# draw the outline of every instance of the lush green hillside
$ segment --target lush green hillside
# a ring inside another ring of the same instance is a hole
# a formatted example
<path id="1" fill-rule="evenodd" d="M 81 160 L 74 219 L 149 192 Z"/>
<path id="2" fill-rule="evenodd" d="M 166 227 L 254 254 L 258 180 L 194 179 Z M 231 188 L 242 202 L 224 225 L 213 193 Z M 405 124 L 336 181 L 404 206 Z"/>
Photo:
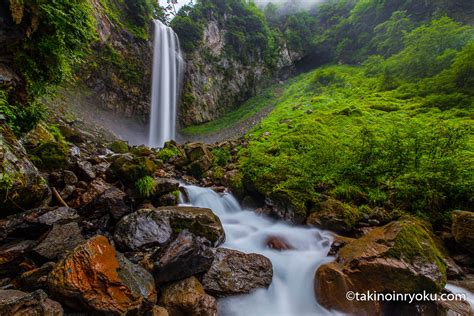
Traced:
<path id="1" fill-rule="evenodd" d="M 275 194 L 286 197 L 303 214 L 307 214 L 322 193 L 361 206 L 382 206 L 389 209 L 400 209 L 428 217 L 432 220 L 442 219 L 447 211 L 457 208 L 472 208 L 474 192 L 474 139 L 472 133 L 474 94 L 472 79 L 474 75 L 474 53 L 473 30 L 445 17 L 421 26 L 403 37 L 403 48 L 398 54 L 386 59 L 381 56 L 372 56 L 361 66 L 327 66 L 299 76 L 288 83 L 282 96 L 277 99 L 275 110 L 255 129 L 249 133 L 250 147 L 241 151 L 241 170 L 247 188 L 268 196 Z M 260 99 L 255 99 L 255 106 L 260 107 Z"/>

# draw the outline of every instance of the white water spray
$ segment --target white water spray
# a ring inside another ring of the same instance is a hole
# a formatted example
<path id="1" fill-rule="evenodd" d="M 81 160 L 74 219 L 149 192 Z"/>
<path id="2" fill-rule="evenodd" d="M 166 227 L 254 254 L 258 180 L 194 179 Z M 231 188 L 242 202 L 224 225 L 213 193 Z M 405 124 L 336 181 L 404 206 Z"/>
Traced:
<path id="1" fill-rule="evenodd" d="M 151 147 L 163 147 L 164 143 L 175 138 L 177 107 L 182 79 L 184 64 L 177 35 L 171 28 L 166 26 L 159 20 L 154 20 L 155 31 L 154 42 L 153 65 L 151 107 L 149 135 L 149 141 L 148 145 Z"/>
<path id="2" fill-rule="evenodd" d="M 228 194 L 220 195 L 210 189 L 191 186 L 185 186 L 189 199 L 189 203 L 193 206 L 210 208 L 221 219 L 226 235 L 226 242 L 221 246 L 249 253 L 258 253 L 264 255 L 272 261 L 274 273 L 272 283 L 268 289 L 257 289 L 250 294 L 231 297 L 219 300 L 219 314 L 236 316 L 240 315 L 247 316 L 255 315 L 264 316 L 276 315 L 289 316 L 324 315 L 338 315 L 339 313 L 327 310 L 316 302 L 313 286 L 315 270 L 322 264 L 334 259 L 327 256 L 332 238 L 330 233 L 314 228 L 296 227 L 261 216 L 252 211 L 242 209 L 232 195 Z M 278 237 L 289 243 L 293 249 L 282 251 L 272 249 L 267 246 L 268 237 Z"/>

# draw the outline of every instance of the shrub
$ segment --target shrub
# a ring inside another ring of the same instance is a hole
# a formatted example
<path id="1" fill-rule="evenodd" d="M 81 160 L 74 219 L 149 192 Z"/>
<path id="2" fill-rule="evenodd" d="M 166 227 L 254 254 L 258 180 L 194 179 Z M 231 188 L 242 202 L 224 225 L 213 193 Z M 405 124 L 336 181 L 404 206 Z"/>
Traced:
<path id="1" fill-rule="evenodd" d="M 156 183 L 154 179 L 150 176 L 146 176 L 139 179 L 135 182 L 135 187 L 140 198 L 150 198 L 153 194 L 155 191 L 155 187 Z"/>

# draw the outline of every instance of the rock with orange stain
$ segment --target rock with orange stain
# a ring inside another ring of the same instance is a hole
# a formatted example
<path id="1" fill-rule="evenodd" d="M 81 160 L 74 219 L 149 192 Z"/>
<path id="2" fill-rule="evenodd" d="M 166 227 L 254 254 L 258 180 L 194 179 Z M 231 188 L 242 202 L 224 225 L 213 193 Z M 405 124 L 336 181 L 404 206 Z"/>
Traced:
<path id="1" fill-rule="evenodd" d="M 92 312 L 110 315 L 139 314 L 145 313 L 155 305 L 157 297 L 153 277 L 143 268 L 130 262 L 113 248 L 106 237 L 98 235 L 88 240 L 77 247 L 66 257 L 59 262 L 50 274 L 48 281 L 50 292 L 58 301 L 74 309 L 83 311 L 87 310 Z"/>

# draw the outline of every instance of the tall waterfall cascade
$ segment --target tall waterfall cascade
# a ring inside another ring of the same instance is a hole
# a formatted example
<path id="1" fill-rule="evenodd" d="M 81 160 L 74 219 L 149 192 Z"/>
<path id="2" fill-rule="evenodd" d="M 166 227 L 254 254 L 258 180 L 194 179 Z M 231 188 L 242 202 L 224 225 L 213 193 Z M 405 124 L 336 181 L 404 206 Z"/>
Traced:
<path id="1" fill-rule="evenodd" d="M 180 93 L 181 84 L 183 76 L 184 62 L 181 52 L 179 40 L 175 32 L 169 27 L 165 25 L 159 20 L 154 20 L 155 31 L 154 36 L 154 44 L 153 61 L 151 107 L 148 145 L 151 147 L 163 147 L 164 143 L 175 138 L 176 130 L 177 109 Z"/>

